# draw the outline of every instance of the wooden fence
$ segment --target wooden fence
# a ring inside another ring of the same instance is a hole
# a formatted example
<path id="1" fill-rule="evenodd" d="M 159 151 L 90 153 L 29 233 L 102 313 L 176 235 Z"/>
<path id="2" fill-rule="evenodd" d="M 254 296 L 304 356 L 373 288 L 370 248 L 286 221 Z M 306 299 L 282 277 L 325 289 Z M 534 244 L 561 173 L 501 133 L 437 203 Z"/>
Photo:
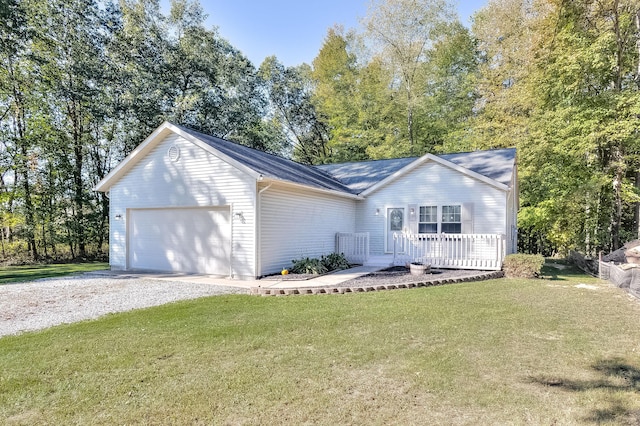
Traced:
<path id="1" fill-rule="evenodd" d="M 427 263 L 436 268 L 492 270 L 501 270 L 506 251 L 506 239 L 504 235 L 498 234 L 423 234 L 395 233 L 394 238 L 394 264 L 401 265 L 410 262 L 418 262 Z"/>
<path id="2" fill-rule="evenodd" d="M 369 233 L 336 233 L 336 252 L 344 254 L 346 258 L 350 263 L 359 264 L 365 264 L 369 258 Z"/>

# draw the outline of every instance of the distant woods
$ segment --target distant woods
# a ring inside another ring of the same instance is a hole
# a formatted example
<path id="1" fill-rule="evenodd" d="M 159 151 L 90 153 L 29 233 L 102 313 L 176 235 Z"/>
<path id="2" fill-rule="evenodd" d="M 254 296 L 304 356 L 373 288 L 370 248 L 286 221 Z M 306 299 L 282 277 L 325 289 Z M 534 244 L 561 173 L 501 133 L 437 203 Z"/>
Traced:
<path id="1" fill-rule="evenodd" d="M 471 30 L 461 24 L 451 4 L 443 0 L 380 0 L 372 2 L 359 30 L 331 28 L 313 62 L 288 68 L 271 56 L 256 67 L 214 29 L 204 27 L 206 17 L 197 1 L 173 0 L 168 15 L 161 12 L 158 0 L 3 0 L 0 9 L 0 258 L 12 260 L 102 257 L 108 250 L 108 198 L 91 188 L 164 120 L 309 164 L 316 164 L 517 146 L 522 209 L 519 214 L 520 250 L 548 255 L 574 249 L 590 254 L 615 248 L 638 235 L 640 222 L 640 8 L 635 0 L 589 0 L 578 2 L 555 0 L 493 0 L 475 15 Z"/>

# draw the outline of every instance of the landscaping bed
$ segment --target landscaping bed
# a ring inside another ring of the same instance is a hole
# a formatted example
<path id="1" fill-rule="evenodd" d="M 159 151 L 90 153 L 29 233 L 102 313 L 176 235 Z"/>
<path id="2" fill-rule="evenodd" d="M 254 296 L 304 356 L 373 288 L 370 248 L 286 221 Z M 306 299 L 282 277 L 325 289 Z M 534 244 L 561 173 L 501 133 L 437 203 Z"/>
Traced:
<path id="1" fill-rule="evenodd" d="M 464 270 L 432 269 L 430 273 L 422 275 L 412 275 L 406 267 L 400 266 L 393 267 L 369 274 L 339 284 L 346 287 L 352 286 L 406 284 L 415 284 L 438 280 L 439 281 L 460 279 L 474 276 L 484 272 L 475 270 Z"/>

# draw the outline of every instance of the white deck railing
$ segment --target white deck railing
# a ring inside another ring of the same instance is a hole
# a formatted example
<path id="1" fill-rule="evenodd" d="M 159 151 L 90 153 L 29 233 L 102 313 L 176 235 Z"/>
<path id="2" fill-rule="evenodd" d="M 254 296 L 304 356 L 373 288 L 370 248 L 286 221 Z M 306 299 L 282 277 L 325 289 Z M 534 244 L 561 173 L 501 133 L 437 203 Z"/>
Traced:
<path id="1" fill-rule="evenodd" d="M 395 233 L 394 238 L 394 265 L 403 265 L 408 262 L 421 262 L 431 264 L 432 267 L 441 268 L 491 270 L 500 270 L 505 256 L 506 248 L 506 239 L 504 235 L 498 234 L 421 234 Z"/>
<path id="2" fill-rule="evenodd" d="M 344 254 L 347 260 L 352 263 L 362 264 L 366 263 L 369 258 L 369 233 L 336 233 L 336 252 Z"/>

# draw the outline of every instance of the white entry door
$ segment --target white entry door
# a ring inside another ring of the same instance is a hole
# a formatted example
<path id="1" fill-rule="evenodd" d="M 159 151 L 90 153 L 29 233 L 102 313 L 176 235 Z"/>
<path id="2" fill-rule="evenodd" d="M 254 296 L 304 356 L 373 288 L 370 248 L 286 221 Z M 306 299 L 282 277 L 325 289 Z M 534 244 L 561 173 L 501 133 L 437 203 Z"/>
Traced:
<path id="1" fill-rule="evenodd" d="M 231 233 L 230 222 L 230 211 L 228 207 L 221 208 L 179 208 L 157 209 L 133 209 L 129 211 L 128 242 L 128 267 L 135 269 L 176 272 L 197 273 L 228 276 L 230 272 Z"/>
<path id="2" fill-rule="evenodd" d="M 394 242 L 396 245 L 395 250 L 399 253 L 404 252 L 404 248 L 401 240 L 394 241 L 394 233 L 401 234 L 404 228 L 404 208 L 388 208 L 387 211 L 387 252 L 390 253 L 394 252 Z"/>

